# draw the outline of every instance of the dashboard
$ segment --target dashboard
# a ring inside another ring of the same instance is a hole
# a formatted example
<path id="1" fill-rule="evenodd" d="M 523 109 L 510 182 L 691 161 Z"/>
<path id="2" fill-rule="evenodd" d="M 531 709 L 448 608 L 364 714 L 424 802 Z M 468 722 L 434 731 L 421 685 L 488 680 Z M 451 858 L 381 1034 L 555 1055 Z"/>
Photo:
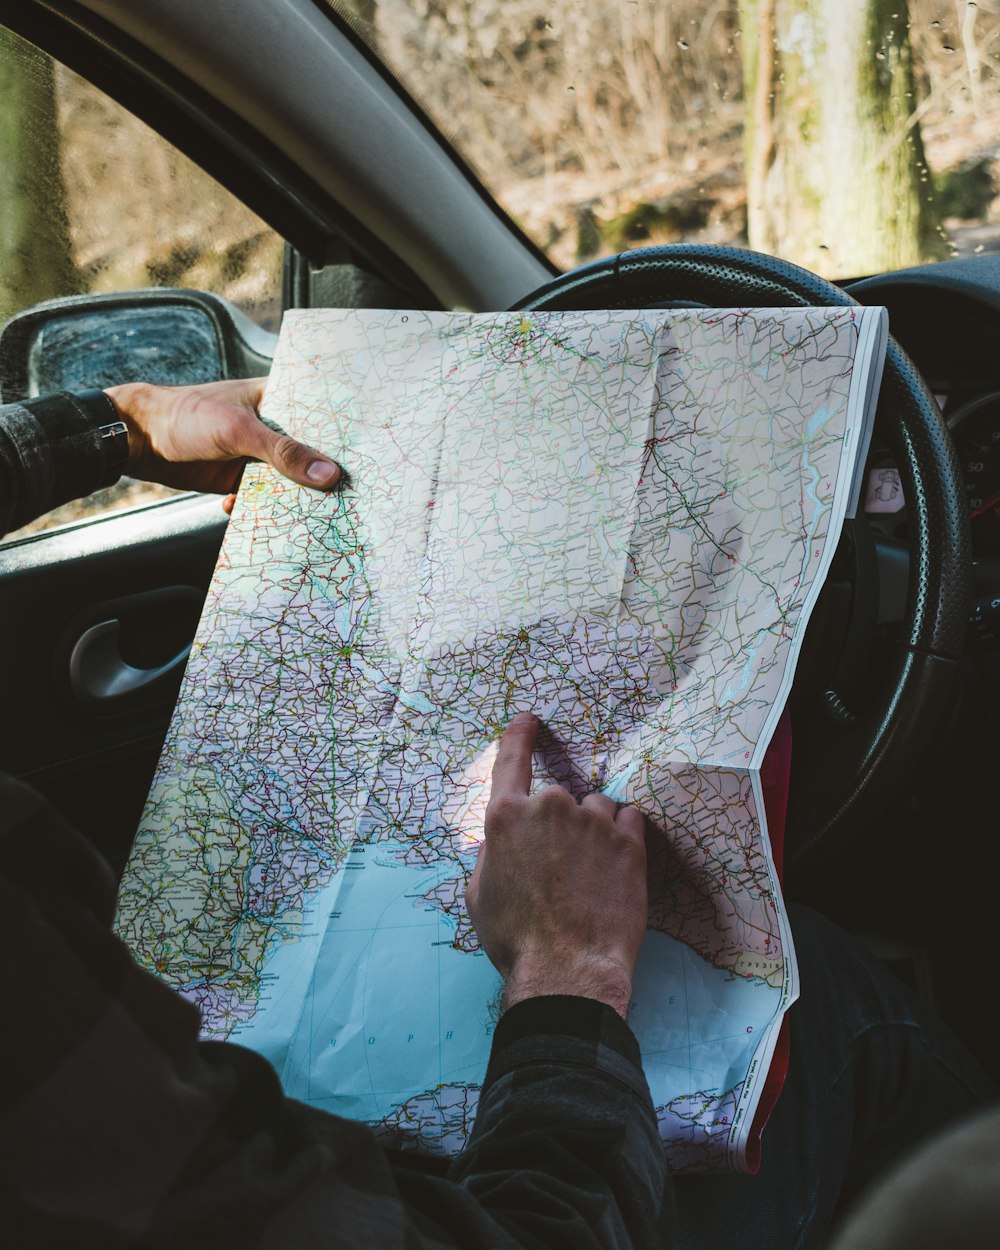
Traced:
<path id="1" fill-rule="evenodd" d="M 864 304 L 883 305 L 888 309 L 890 332 L 916 364 L 936 398 L 951 431 L 967 499 L 975 579 L 972 642 L 1000 651 L 1000 256 L 983 255 L 925 266 L 845 284 L 850 294 Z M 902 545 L 908 540 L 906 504 L 890 452 L 878 439 L 877 425 L 868 462 L 864 509 L 877 538 Z M 998 613 L 996 625 L 984 619 Z"/>
<path id="2" fill-rule="evenodd" d="M 1000 559 L 1000 389 L 1000 385 L 972 394 L 937 388 L 934 393 L 951 432 L 959 464 L 968 507 L 972 548 L 975 559 Z M 863 501 L 864 511 L 882 533 L 906 539 L 906 509 L 902 483 L 892 458 L 884 448 L 876 443 L 868 460 Z"/>
<path id="3" fill-rule="evenodd" d="M 886 306 L 891 333 L 917 365 L 939 403 L 952 434 L 968 500 L 974 559 L 1000 561 L 1000 257 L 982 256 L 911 269 L 848 284 L 846 289 L 862 303 Z M 905 538 L 905 506 L 889 453 L 875 438 L 870 454 L 865 509 L 882 531 Z"/>
<path id="4" fill-rule="evenodd" d="M 980 558 L 1000 558 L 1000 389 L 991 389 L 969 398 L 960 397 L 957 403 L 945 402 L 944 413 L 952 431 L 967 496 L 974 555 Z"/>

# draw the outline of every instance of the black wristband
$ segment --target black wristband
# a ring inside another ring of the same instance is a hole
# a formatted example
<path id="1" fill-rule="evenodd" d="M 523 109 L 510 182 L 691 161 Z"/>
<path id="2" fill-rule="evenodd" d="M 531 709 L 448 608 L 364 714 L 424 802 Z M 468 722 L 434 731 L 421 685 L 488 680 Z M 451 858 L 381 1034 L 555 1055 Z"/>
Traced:
<path id="1" fill-rule="evenodd" d="M 118 481 L 127 462 L 129 453 L 128 427 L 121 419 L 111 398 L 102 389 L 93 388 L 71 394 L 73 400 L 85 409 L 96 422 L 104 455 L 105 469 L 101 482 L 102 487 L 110 486 Z"/>

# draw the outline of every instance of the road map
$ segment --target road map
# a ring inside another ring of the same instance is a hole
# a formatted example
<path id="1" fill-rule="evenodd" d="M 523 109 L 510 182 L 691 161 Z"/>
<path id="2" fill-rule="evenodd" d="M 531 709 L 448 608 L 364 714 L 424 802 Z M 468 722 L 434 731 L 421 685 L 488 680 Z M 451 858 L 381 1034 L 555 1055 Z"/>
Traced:
<path id="1" fill-rule="evenodd" d="M 472 314 L 318 309 L 286 313 L 262 413 L 344 465 L 350 484 L 329 496 L 298 488 L 261 464 L 246 470 L 119 899 L 117 927 L 138 960 L 202 1009 L 204 1037 L 236 1040 L 271 1059 L 289 1096 L 370 1124 L 389 1145 L 443 1156 L 459 1152 L 471 1128 L 489 1053 L 499 982 L 470 925 L 463 896 L 480 841 L 498 735 L 516 712 L 532 709 L 544 722 L 534 765 L 536 788 L 559 781 L 580 797 L 594 789 L 644 810 L 650 827 L 651 916 L 629 1010 L 673 1170 L 747 1169 L 747 1143 L 783 1015 L 798 993 L 795 959 L 764 819 L 759 767 L 785 702 L 806 621 L 858 493 L 886 341 L 884 309 L 854 308 Z"/>

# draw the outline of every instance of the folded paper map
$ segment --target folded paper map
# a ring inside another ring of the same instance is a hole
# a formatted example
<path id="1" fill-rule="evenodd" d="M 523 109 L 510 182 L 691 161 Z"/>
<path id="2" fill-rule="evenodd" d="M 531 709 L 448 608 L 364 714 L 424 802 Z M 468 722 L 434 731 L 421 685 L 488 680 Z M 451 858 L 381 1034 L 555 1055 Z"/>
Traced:
<path id="1" fill-rule="evenodd" d="M 629 1012 L 674 1170 L 747 1169 L 747 1145 L 783 1015 L 797 994 L 797 970 L 764 819 L 759 767 L 788 693 L 805 626 L 847 515 L 856 506 L 887 334 L 883 309 L 837 308 L 487 314 L 322 310 L 287 313 L 262 411 L 291 434 L 340 460 L 350 486 L 327 496 L 298 488 L 262 465 L 246 471 L 120 895 L 117 927 L 139 960 L 201 1008 L 205 1037 L 235 1039 L 270 1058 L 290 1096 L 371 1124 L 388 1144 L 435 1155 L 458 1153 L 472 1126 L 493 1032 L 498 980 L 471 927 L 463 895 L 480 840 L 498 734 L 518 710 L 533 710 L 545 723 L 534 765 L 536 788 L 557 781 L 580 796 L 593 789 L 642 809 L 650 823 L 651 912 Z"/>

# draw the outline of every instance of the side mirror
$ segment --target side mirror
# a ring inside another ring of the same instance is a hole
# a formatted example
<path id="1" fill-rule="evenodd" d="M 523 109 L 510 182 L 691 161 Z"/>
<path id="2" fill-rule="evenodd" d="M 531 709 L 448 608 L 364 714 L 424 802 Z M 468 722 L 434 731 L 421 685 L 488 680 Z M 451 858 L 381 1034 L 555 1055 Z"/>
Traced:
<path id="1" fill-rule="evenodd" d="M 12 402 L 65 390 L 75 391 L 136 381 L 167 385 L 184 385 L 238 377 L 253 377 L 268 373 L 278 337 L 260 328 L 231 303 L 216 295 L 203 291 L 155 288 L 128 292 L 66 297 L 46 301 L 13 316 L 0 331 L 0 402 Z"/>

